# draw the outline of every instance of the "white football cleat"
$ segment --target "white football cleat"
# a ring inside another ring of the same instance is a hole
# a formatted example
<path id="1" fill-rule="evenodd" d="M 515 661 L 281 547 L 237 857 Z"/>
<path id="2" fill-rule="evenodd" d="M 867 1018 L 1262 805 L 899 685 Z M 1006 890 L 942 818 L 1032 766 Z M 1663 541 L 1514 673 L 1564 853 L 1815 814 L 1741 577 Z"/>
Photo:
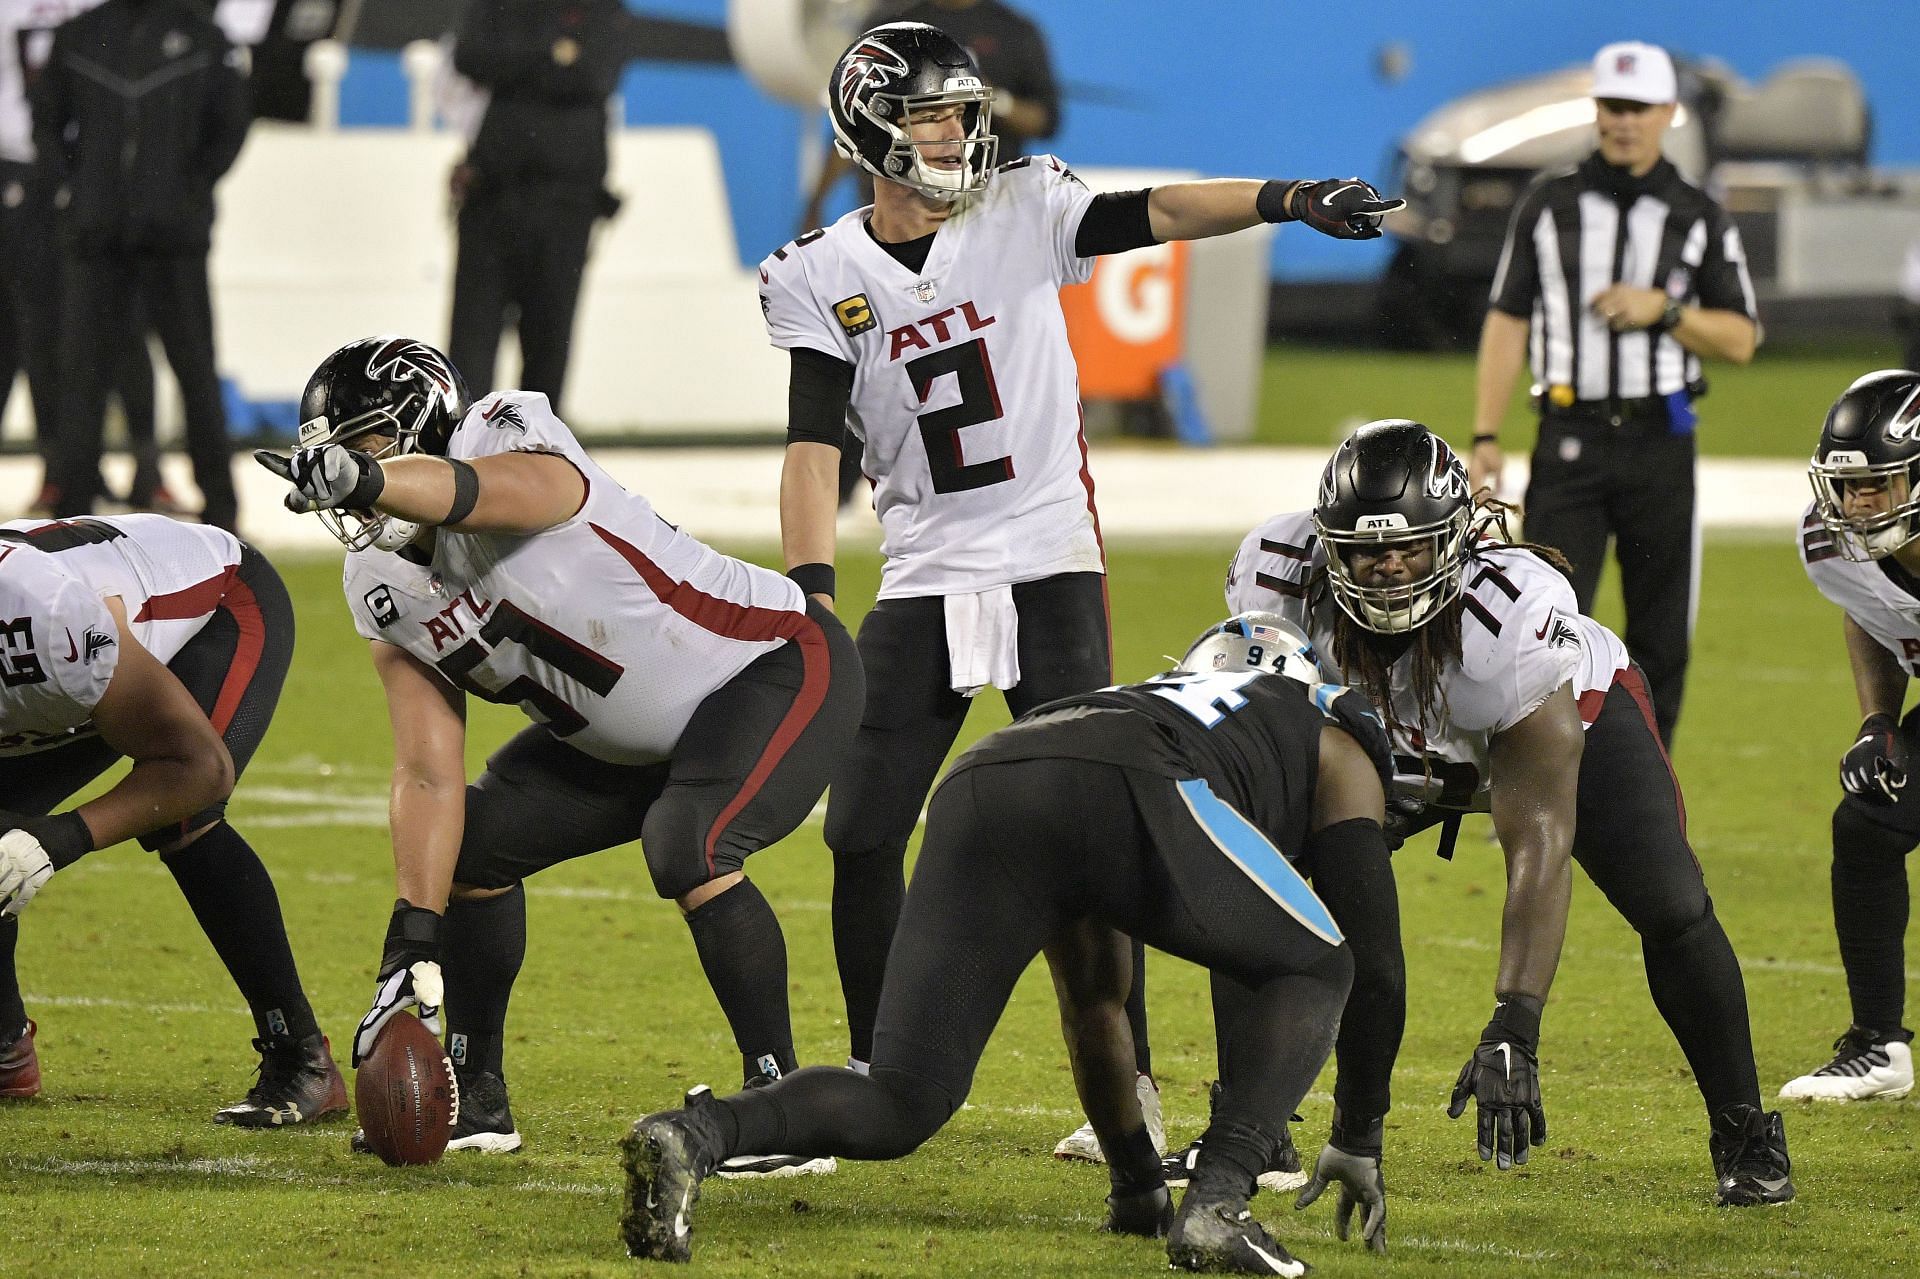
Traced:
<path id="1" fill-rule="evenodd" d="M 1915 1085 L 1910 1044 L 1899 1039 L 1876 1040 L 1873 1034 L 1854 1026 L 1834 1043 L 1835 1055 L 1827 1064 L 1784 1085 L 1778 1096 L 1783 1100 L 1815 1100 L 1846 1101 L 1905 1098 Z"/>
<path id="2" fill-rule="evenodd" d="M 1151 1076 L 1143 1073 L 1137 1076 L 1136 1091 L 1146 1128 L 1157 1155 L 1164 1156 L 1166 1150 L 1165 1127 L 1158 1088 Z M 1106 1159 L 1090 1122 L 1084 1124 L 1059 1142 L 1053 1151 L 1055 1158 L 1105 1164 Z"/>

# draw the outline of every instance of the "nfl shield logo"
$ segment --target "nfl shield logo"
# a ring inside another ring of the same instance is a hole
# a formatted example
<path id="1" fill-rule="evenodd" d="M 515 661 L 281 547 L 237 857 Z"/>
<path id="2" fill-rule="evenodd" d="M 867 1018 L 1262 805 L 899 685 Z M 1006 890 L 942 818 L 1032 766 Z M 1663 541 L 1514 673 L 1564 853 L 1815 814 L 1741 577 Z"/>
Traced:
<path id="1" fill-rule="evenodd" d="M 1616 54 L 1615 70 L 1618 75 L 1632 75 L 1635 70 L 1637 54 L 1629 53 Z"/>
<path id="2" fill-rule="evenodd" d="M 918 280 L 912 287 L 913 294 L 921 303 L 931 303 L 937 297 L 937 287 L 934 281 L 928 280 Z"/>

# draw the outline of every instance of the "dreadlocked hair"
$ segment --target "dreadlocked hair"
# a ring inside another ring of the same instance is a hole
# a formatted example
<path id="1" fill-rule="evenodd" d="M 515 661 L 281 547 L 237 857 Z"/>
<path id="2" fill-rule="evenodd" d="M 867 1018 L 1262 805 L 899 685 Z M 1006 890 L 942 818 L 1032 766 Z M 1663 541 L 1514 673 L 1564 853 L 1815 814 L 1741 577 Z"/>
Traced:
<path id="1" fill-rule="evenodd" d="M 1382 712 L 1390 730 L 1413 734 L 1420 726 L 1399 721 L 1391 696 L 1391 668 L 1401 657 L 1411 653 L 1410 684 L 1416 718 L 1445 719 L 1449 711 L 1443 677 L 1448 664 L 1462 658 L 1463 592 L 1405 637 L 1386 637 L 1360 626 L 1343 609 L 1334 610 L 1333 657 L 1348 685 L 1361 689 Z M 1508 520 L 1520 510 L 1483 489 L 1474 502 L 1474 526 L 1469 535 L 1470 558 L 1485 549 L 1508 548 L 1530 551 L 1571 579 L 1571 563 L 1554 547 L 1512 539 Z M 1326 588 L 1324 564 L 1311 578 L 1309 587 L 1316 600 Z"/>

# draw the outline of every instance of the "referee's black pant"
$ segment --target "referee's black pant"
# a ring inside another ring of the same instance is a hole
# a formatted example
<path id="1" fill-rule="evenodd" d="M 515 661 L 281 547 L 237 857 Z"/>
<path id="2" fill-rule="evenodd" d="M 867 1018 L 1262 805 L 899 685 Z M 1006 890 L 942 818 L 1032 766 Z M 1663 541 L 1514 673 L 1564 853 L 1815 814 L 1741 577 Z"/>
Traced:
<path id="1" fill-rule="evenodd" d="M 50 470 L 59 494 L 54 513 L 62 518 L 88 515 L 101 491 L 100 463 L 106 396 L 116 371 L 127 364 L 127 314 L 141 309 L 162 345 L 181 392 L 185 412 L 187 449 L 204 503 L 203 522 L 233 530 L 237 521 L 237 500 L 231 470 L 231 448 L 215 360 L 213 319 L 205 252 L 88 251 L 67 254 L 63 271 L 59 433 Z"/>
<path id="2" fill-rule="evenodd" d="M 511 313 L 523 361 L 517 388 L 544 393 L 557 414 L 561 409 L 561 395 L 570 358 L 571 337 L 593 222 L 600 213 L 600 188 L 576 183 L 546 182 L 506 186 L 488 186 L 468 196 L 458 214 L 458 241 L 448 355 L 476 398 L 496 388 L 497 351 Z"/>
<path id="3" fill-rule="evenodd" d="M 1581 611 L 1591 612 L 1610 537 L 1615 543 L 1626 615 L 1623 640 L 1649 682 L 1662 742 L 1670 745 L 1681 708 L 1697 591 L 1698 536 L 1695 518 L 1695 436 L 1670 432 L 1664 406 L 1622 418 L 1618 425 L 1599 415 L 1548 414 L 1542 418 L 1525 504 L 1525 537 L 1560 550 L 1572 562 L 1574 591 Z"/>

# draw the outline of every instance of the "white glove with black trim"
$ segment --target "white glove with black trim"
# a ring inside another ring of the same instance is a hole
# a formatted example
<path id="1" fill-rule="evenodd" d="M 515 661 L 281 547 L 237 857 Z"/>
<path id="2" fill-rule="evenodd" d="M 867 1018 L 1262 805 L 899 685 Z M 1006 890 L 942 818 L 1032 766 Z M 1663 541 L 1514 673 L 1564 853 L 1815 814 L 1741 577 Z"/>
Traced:
<path id="1" fill-rule="evenodd" d="M 52 875 L 55 869 L 50 857 L 37 838 L 23 829 L 16 828 L 0 835 L 0 916 L 17 917 Z"/>
<path id="2" fill-rule="evenodd" d="M 299 448 L 286 458 L 267 450 L 256 450 L 254 457 L 259 463 L 294 486 L 282 501 L 286 508 L 298 514 L 330 509 L 369 510 L 384 488 L 384 477 L 380 465 L 370 456 L 333 442 Z"/>

